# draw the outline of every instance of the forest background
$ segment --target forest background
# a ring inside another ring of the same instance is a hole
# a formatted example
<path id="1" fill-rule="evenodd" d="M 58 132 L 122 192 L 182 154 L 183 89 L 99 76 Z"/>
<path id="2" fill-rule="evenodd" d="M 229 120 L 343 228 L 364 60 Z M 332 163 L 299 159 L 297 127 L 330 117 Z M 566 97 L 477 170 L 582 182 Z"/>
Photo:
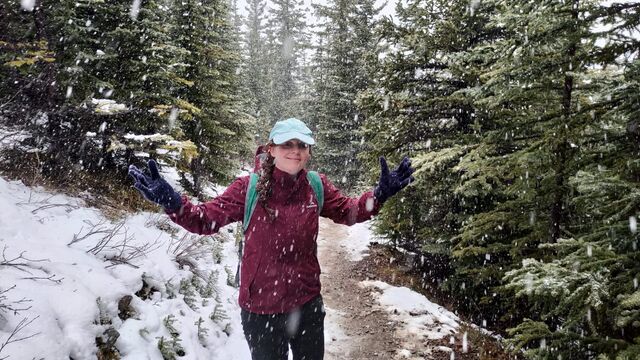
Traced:
<path id="1" fill-rule="evenodd" d="M 0 122 L 24 135 L 20 145 L 4 151 L 1 165 L 3 173 L 64 188 L 93 191 L 121 207 L 141 207 L 126 175 L 127 167 L 153 157 L 179 169 L 182 186 L 192 195 L 206 201 L 205 183 L 225 184 L 237 174 L 240 161 L 251 169 L 253 152 L 276 120 L 293 116 L 305 120 L 318 136 L 312 166 L 336 181 L 348 193 L 373 185 L 379 172 L 378 157 L 383 155 L 395 162 L 405 155 L 412 157 L 417 181 L 386 205 L 376 221 L 377 230 L 398 247 L 417 254 L 426 285 L 436 286 L 454 303 L 458 312 L 504 335 L 506 342 L 532 359 L 634 359 L 640 356 L 640 299 L 637 219 L 640 215 L 640 74 L 639 49 L 640 3 L 633 1 L 422 0 L 399 3 L 392 20 L 374 1 L 335 0 L 308 8 L 298 0 L 248 0 L 242 15 L 236 3 L 223 0 L 56 0 L 47 2 L 6 0 L 0 2 Z"/>

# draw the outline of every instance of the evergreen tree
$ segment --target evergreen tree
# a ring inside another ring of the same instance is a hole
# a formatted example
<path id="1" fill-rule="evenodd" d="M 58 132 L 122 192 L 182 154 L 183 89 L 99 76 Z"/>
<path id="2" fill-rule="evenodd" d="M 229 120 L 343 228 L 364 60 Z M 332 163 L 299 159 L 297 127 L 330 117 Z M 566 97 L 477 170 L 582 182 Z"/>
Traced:
<path id="1" fill-rule="evenodd" d="M 267 80 L 267 63 L 268 57 L 265 56 L 265 8 L 266 4 L 264 0 L 250 0 L 246 7 L 247 16 L 246 21 L 246 30 L 244 38 L 243 78 L 244 88 L 246 90 L 248 99 L 248 107 L 247 112 L 256 119 L 256 128 L 253 129 L 254 137 L 262 143 L 266 143 L 266 139 L 259 139 L 262 132 L 269 127 L 270 121 L 266 116 L 266 109 L 269 90 Z"/>
<path id="2" fill-rule="evenodd" d="M 12 125 L 17 125 L 29 120 L 39 112 L 51 108 L 56 101 L 55 92 L 55 74 L 59 66 L 55 62 L 54 54 L 49 43 L 44 21 L 45 13 L 40 5 L 32 9 L 22 9 L 20 1 L 11 0 L 0 3 L 0 117 L 3 113 Z"/>
<path id="3" fill-rule="evenodd" d="M 309 114 L 307 125 L 317 134 L 317 124 L 326 121 L 324 114 L 327 112 L 323 110 L 326 104 L 318 100 L 323 97 L 326 90 L 326 82 L 327 80 L 325 54 L 326 52 L 325 45 L 327 41 L 327 34 L 319 29 L 314 29 L 315 39 L 315 44 L 311 46 L 313 53 L 309 70 L 312 83 L 311 91 L 311 95 L 314 100 L 309 104 Z"/>
<path id="4" fill-rule="evenodd" d="M 62 174 L 67 171 L 112 169 L 118 166 L 124 171 L 131 160 L 131 152 L 124 152 L 125 159 L 118 159 L 116 153 L 111 151 L 114 138 L 119 143 L 125 133 L 132 131 L 156 132 L 165 124 L 149 111 L 153 106 L 165 106 L 172 101 L 170 87 L 176 77 L 163 66 L 175 61 L 177 51 L 169 46 L 162 50 L 169 40 L 159 23 L 166 21 L 157 3 L 148 2 L 137 19 L 130 15 L 130 3 L 84 0 L 77 2 L 61 0 L 35 7 L 32 25 L 39 37 L 38 44 L 43 54 L 35 53 L 26 63 L 36 60 L 33 77 L 38 80 L 37 86 L 30 86 L 30 102 L 24 106 L 26 125 L 34 136 L 25 140 L 25 145 L 40 149 L 44 175 Z M 96 104 L 95 98 L 108 98 L 124 107 L 119 114 L 104 112 Z M 24 68 L 25 61 L 15 57 L 13 64 L 23 63 L 19 67 Z M 151 33 L 151 41 L 145 44 L 146 32 Z M 47 67 L 39 66 L 39 62 L 47 63 Z M 149 63 L 145 60 L 149 54 Z M 34 116 L 39 118 L 32 122 Z"/>
<path id="5" fill-rule="evenodd" d="M 637 338 L 640 332 L 631 323 L 638 312 L 636 275 L 639 269 L 637 247 L 638 236 L 635 224 L 638 214 L 639 163 L 638 134 L 634 127 L 638 98 L 637 60 L 631 55 L 638 50 L 638 40 L 625 35 L 629 29 L 638 26 L 637 11 L 640 5 L 630 2 L 611 5 L 577 1 L 572 4 L 573 17 L 585 30 L 573 38 L 580 66 L 573 63 L 566 73 L 574 77 L 571 110 L 565 129 L 573 154 L 565 163 L 566 185 L 571 196 L 565 199 L 564 207 L 570 210 L 559 241 L 539 246 L 549 255 L 539 260 L 529 259 L 507 274 L 508 287 L 533 304 L 536 314 L 512 330 L 515 345 L 526 349 L 531 358 L 618 358 L 634 358 L 640 355 Z M 548 345 L 544 348 L 538 345 L 542 340 Z"/>
<path id="6" fill-rule="evenodd" d="M 375 1 L 366 1 L 336 0 L 325 6 L 316 5 L 317 14 L 325 20 L 321 26 L 320 35 L 325 41 L 322 60 L 322 74 L 315 74 L 323 78 L 322 82 L 318 81 L 318 86 L 322 88 L 316 91 L 322 95 L 318 98 L 320 114 L 316 114 L 319 149 L 318 161 L 322 171 L 337 179 L 341 179 L 346 189 L 352 189 L 356 184 L 360 174 L 360 164 L 357 157 L 363 147 L 359 131 L 363 118 L 355 103 L 356 95 L 368 86 L 372 73 L 366 65 L 368 59 L 377 57 L 375 40 L 373 32 L 376 26 L 376 18 L 381 8 L 375 8 Z"/>
<path id="7" fill-rule="evenodd" d="M 146 1 L 132 6 L 131 1 L 58 0 L 35 7 L 33 14 L 22 14 L 17 3 L 9 4 L 19 17 L 12 17 L 10 30 L 0 45 L 16 50 L 3 55 L 2 77 L 11 77 L 20 84 L 21 73 L 33 78 L 16 97 L 9 88 L 1 95 L 15 105 L 31 103 L 22 117 L 34 136 L 25 140 L 25 145 L 43 150 L 41 158 L 45 175 L 53 175 L 73 171 L 118 169 L 125 173 L 128 164 L 136 161 L 134 153 L 141 145 L 124 138 L 126 133 L 162 134 L 155 138 L 164 140 L 143 143 L 145 153 L 158 157 L 157 147 L 164 147 L 171 152 L 169 156 L 182 170 L 190 169 L 193 174 L 192 187 L 197 194 L 204 179 L 227 180 L 235 166 L 234 159 L 244 147 L 244 130 L 248 125 L 246 116 L 239 111 L 237 68 L 238 64 L 237 31 L 232 28 L 228 3 L 224 1 L 207 3 L 202 6 L 194 2 Z M 107 101 L 120 108 L 117 112 L 105 111 L 103 106 Z M 198 145 L 193 152 L 189 142 L 177 142 L 173 140 L 190 140 Z M 18 36 L 17 29 L 25 31 Z"/>
<path id="8" fill-rule="evenodd" d="M 470 67 L 457 61 L 458 57 L 484 39 L 495 37 L 486 27 L 486 18 L 480 11 L 470 11 L 467 1 L 411 1 L 405 6 L 397 6 L 398 22 L 386 21 L 382 24 L 381 38 L 388 48 L 380 62 L 373 82 L 358 100 L 366 117 L 362 130 L 370 150 L 362 156 L 366 168 L 374 169 L 372 180 L 378 175 L 378 157 L 384 155 L 396 161 L 402 154 L 412 157 L 417 170 L 415 183 L 403 191 L 402 196 L 390 199 L 376 221 L 378 231 L 385 234 L 394 243 L 408 250 L 420 253 L 424 256 L 426 277 L 437 282 L 449 278 L 448 273 L 455 265 L 451 259 L 453 243 L 468 215 L 468 211 L 491 201 L 482 197 L 467 199 L 457 190 L 461 170 L 456 163 L 479 139 L 476 129 L 479 115 L 470 99 L 460 92 L 477 83 L 477 76 Z M 478 309 L 473 300 L 461 294 L 458 298 L 462 309 Z M 456 295 L 465 290 L 464 278 L 450 291 Z"/>
<path id="9" fill-rule="evenodd" d="M 267 63 L 269 67 L 268 80 L 268 107 L 265 115 L 272 125 L 276 121 L 286 118 L 299 116 L 301 109 L 297 108 L 300 85 L 298 81 L 300 74 L 299 59 L 306 46 L 305 37 L 305 15 L 302 9 L 303 0 L 273 0 L 268 13 L 266 35 L 267 48 L 265 52 L 269 57 Z"/>
<path id="10" fill-rule="evenodd" d="M 219 181 L 227 181 L 231 176 L 240 152 L 246 146 L 245 133 L 247 126 L 246 116 L 239 109 L 237 68 L 239 60 L 239 48 L 234 48 L 235 32 L 232 26 L 229 5 L 226 1 L 210 0 L 205 2 L 188 0 L 181 3 L 178 12 L 183 15 L 178 21 L 178 31 L 177 38 L 180 45 L 191 54 L 184 60 L 186 64 L 185 77 L 191 85 L 184 89 L 180 99 L 191 105 L 189 111 L 181 113 L 181 128 L 187 138 L 197 145 L 199 155 L 191 159 L 189 168 L 192 178 L 190 182 L 183 173 L 183 185 L 197 195 L 202 196 L 202 184 L 204 180 Z"/>
<path id="11" fill-rule="evenodd" d="M 570 359 L 632 357 L 637 353 L 636 331 L 632 324 L 638 313 L 634 281 L 638 263 L 636 247 L 638 131 L 635 119 L 637 99 L 636 40 L 622 34 L 637 25 L 637 4 L 602 5 L 591 2 L 557 2 L 487 1 L 477 3 L 444 4 L 413 2 L 399 9 L 400 25 L 386 24 L 384 38 L 393 49 L 382 64 L 380 81 L 359 99 L 368 113 L 364 131 L 376 149 L 363 159 L 373 163 L 378 154 L 415 151 L 418 182 L 398 199 L 392 199 L 379 218 L 380 229 L 407 249 L 445 255 L 453 272 L 443 284 L 467 310 L 492 324 L 512 324 L 513 343 L 533 358 Z M 597 24 L 613 24 L 596 34 Z M 614 40 L 596 47 L 599 37 Z"/>

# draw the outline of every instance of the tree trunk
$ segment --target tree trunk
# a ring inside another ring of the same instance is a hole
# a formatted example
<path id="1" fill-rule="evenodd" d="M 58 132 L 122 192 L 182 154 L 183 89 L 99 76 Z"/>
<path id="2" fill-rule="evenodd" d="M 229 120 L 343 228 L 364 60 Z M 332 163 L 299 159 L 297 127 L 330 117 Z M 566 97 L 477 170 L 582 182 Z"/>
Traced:
<path id="1" fill-rule="evenodd" d="M 551 220 L 550 225 L 550 236 L 551 242 L 555 242 L 560 238 L 562 226 L 565 219 L 565 209 L 564 207 L 565 199 L 568 194 L 566 187 L 567 169 L 566 170 L 568 154 L 570 150 L 568 144 L 568 132 L 567 125 L 570 121 L 572 113 L 571 104 L 574 79 L 572 75 L 568 74 L 576 65 L 575 57 L 577 45 L 574 41 L 569 47 L 567 53 L 567 61 L 566 63 L 569 68 L 564 69 L 565 76 L 564 81 L 562 104 L 562 118 L 565 124 L 560 124 L 559 131 L 558 141 L 555 146 L 555 152 L 556 160 L 554 190 L 550 216 Z M 572 17 L 575 25 L 578 20 L 578 10 L 579 0 L 574 0 L 572 12 Z"/>

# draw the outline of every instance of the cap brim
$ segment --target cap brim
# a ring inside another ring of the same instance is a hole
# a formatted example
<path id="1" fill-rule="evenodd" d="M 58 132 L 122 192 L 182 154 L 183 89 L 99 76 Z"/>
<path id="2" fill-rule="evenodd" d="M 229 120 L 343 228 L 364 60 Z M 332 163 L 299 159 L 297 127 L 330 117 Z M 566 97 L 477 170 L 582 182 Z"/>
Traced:
<path id="1" fill-rule="evenodd" d="M 315 145 L 315 143 L 314 139 L 307 135 L 301 133 L 297 133 L 291 132 L 290 133 L 282 134 L 275 135 L 272 140 L 274 144 L 279 145 L 293 139 L 297 139 L 309 145 Z"/>

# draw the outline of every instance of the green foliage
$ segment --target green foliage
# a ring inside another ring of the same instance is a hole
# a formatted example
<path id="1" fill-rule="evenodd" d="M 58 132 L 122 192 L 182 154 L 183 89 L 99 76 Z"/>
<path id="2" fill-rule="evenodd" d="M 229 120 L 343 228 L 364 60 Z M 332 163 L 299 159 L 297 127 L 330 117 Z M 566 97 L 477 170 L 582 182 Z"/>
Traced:
<path id="1" fill-rule="evenodd" d="M 640 328 L 640 290 L 633 293 L 621 297 L 620 304 L 619 314 L 616 320 L 616 326 L 623 328 L 629 326 L 636 328 Z M 635 281 L 637 282 L 637 278 Z"/>
<path id="2" fill-rule="evenodd" d="M 224 270 L 225 268 L 226 275 L 227 273 L 226 283 L 228 286 L 235 287 L 235 271 L 230 268 L 230 267 L 225 265 Z"/>
<path id="3" fill-rule="evenodd" d="M 168 299 L 175 299 L 179 290 L 177 292 L 175 286 L 170 280 L 165 283 L 165 289 L 166 295 Z"/>
<path id="4" fill-rule="evenodd" d="M 218 237 L 214 237 L 213 239 L 212 248 L 211 252 L 213 260 L 215 264 L 221 264 L 223 259 L 223 255 L 224 247 L 222 243 L 222 240 Z"/>
<path id="5" fill-rule="evenodd" d="M 640 140 L 638 118 L 638 62 L 632 50 L 639 41 L 620 34 L 638 23 L 637 4 L 628 2 L 610 6 L 592 1 L 546 2 L 499 0 L 476 2 L 412 1 L 398 8 L 398 22 L 382 22 L 381 41 L 391 46 L 384 59 L 376 63 L 376 82 L 359 95 L 358 103 L 367 118 L 361 129 L 371 149 L 360 158 L 369 168 L 377 169 L 376 158 L 382 154 L 395 159 L 405 154 L 412 156 L 418 181 L 386 204 L 376 222 L 378 230 L 402 248 L 419 252 L 432 261 L 424 270 L 442 266 L 435 256 L 444 256 L 445 267 L 434 276 L 444 280 L 440 284 L 472 319 L 485 319 L 490 327 L 510 328 L 510 341 L 530 359 L 574 359 L 631 357 L 638 337 L 636 295 L 638 266 L 637 234 Z"/>
<path id="6" fill-rule="evenodd" d="M 154 0 L 142 2 L 138 11 L 132 10 L 131 2 L 92 0 L 56 0 L 44 6 L 36 6 L 31 15 L 20 9 L 19 2 L 2 3 L 0 49 L 0 78 L 5 85 L 0 87 L 2 110 L 34 136 L 23 141 L 26 148 L 40 153 L 44 175 L 90 171 L 118 170 L 124 175 L 128 165 L 146 159 L 145 152 L 153 156 L 168 150 L 185 178 L 185 188 L 200 196 L 204 181 L 227 181 L 235 170 L 235 161 L 247 147 L 246 131 L 250 122 L 240 109 L 236 70 L 239 66 L 236 32 L 230 24 L 228 2 L 213 0 L 202 3 L 191 1 L 174 3 Z M 131 134 L 158 134 L 172 138 L 162 146 L 150 143 L 151 153 L 127 137 Z M 118 110 L 106 110 L 105 101 L 111 101 Z"/>
<path id="7" fill-rule="evenodd" d="M 305 2 L 298 0 L 272 0 L 270 4 L 266 21 L 266 47 L 264 51 L 266 56 L 268 86 L 267 97 L 267 104 L 264 116 L 272 124 L 279 120 L 290 117 L 301 117 L 301 108 L 297 103 L 298 95 L 302 88 L 299 80 L 302 75 L 301 70 L 301 59 L 304 49 L 308 46 L 305 34 L 305 15 L 302 8 Z"/>
<path id="8" fill-rule="evenodd" d="M 271 122 L 269 118 L 265 116 L 268 108 L 267 102 L 269 98 L 269 86 L 268 75 L 269 67 L 267 66 L 268 58 L 266 51 L 265 16 L 265 12 L 266 0 L 249 0 L 246 7 L 247 16 L 245 21 L 245 25 L 247 29 L 244 35 L 243 61 L 242 76 L 242 86 L 248 95 L 245 99 L 246 103 L 246 112 L 256 119 L 255 127 L 251 131 L 254 137 L 261 143 L 266 143 L 266 132 L 270 127 Z"/>
<path id="9" fill-rule="evenodd" d="M 198 282 L 197 277 L 193 276 L 190 280 L 186 278 L 181 280 L 179 289 L 179 293 L 183 295 L 183 300 L 192 310 L 196 311 L 198 310 L 197 301 L 195 297 L 196 295 L 196 289 L 198 289 L 197 282 Z"/>
<path id="10" fill-rule="evenodd" d="M 543 322 L 538 322 L 528 319 L 524 319 L 524 321 L 515 328 L 510 330 L 509 333 L 512 336 L 519 333 L 524 334 L 523 336 L 517 337 L 511 342 L 512 345 L 516 351 L 520 351 L 533 340 L 538 340 L 552 337 L 552 334 L 547 325 Z M 544 349 L 540 350 L 544 352 Z"/>
<path id="11" fill-rule="evenodd" d="M 217 270 L 212 270 L 209 274 L 205 285 L 200 288 L 200 293 L 201 297 L 206 298 L 213 298 L 218 299 L 219 295 L 219 289 L 217 283 L 219 274 Z"/>
<path id="12" fill-rule="evenodd" d="M 176 16 L 176 27 L 172 33 L 177 45 L 186 50 L 186 54 L 181 60 L 186 66 L 180 77 L 190 85 L 180 88 L 179 95 L 190 107 L 182 106 L 186 111 L 179 114 L 177 124 L 185 137 L 197 145 L 197 155 L 191 159 L 188 172 L 181 172 L 181 185 L 203 200 L 202 186 L 207 181 L 221 182 L 230 180 L 237 166 L 237 161 L 248 146 L 248 139 L 247 131 L 250 125 L 250 118 L 240 109 L 239 86 L 240 80 L 236 74 L 240 59 L 239 50 L 233 41 L 238 41 L 235 30 L 231 22 L 229 2 L 214 0 L 202 1 L 188 0 L 176 4 L 178 14 L 189 14 Z"/>
<path id="13" fill-rule="evenodd" d="M 210 314 L 209 318 L 216 323 L 222 326 L 226 325 L 225 324 L 223 324 L 229 320 L 229 319 L 228 315 L 225 310 L 221 303 L 217 303 L 219 304 L 216 304 L 212 313 Z"/>
<path id="14" fill-rule="evenodd" d="M 26 43 L 18 43 L 11 46 L 8 43 L 0 42 L 0 46 L 7 47 L 13 47 L 16 49 L 22 49 L 21 54 L 16 56 L 11 60 L 4 62 L 4 66 L 11 68 L 15 68 L 21 71 L 26 71 L 26 69 L 31 67 L 39 62 L 43 62 L 50 63 L 55 61 L 54 54 L 48 48 L 46 41 L 42 40 L 32 44 Z"/>
<path id="15" fill-rule="evenodd" d="M 159 338 L 158 343 L 158 348 L 162 355 L 164 360 L 175 360 L 185 355 L 186 354 L 185 350 L 181 344 L 180 334 L 174 326 L 176 320 L 173 315 L 169 315 L 163 320 L 163 324 L 169 333 L 171 338 L 166 340 L 164 336 Z"/>
<path id="16" fill-rule="evenodd" d="M 205 344 L 208 333 L 208 329 L 207 328 L 203 326 L 204 320 L 201 316 L 194 324 L 197 326 L 197 330 L 198 338 L 201 343 L 201 344 Z"/>
<path id="17" fill-rule="evenodd" d="M 640 339 L 636 338 L 634 341 L 634 344 L 626 348 L 615 355 L 615 360 L 628 360 L 637 359 L 640 355 Z"/>
<path id="18" fill-rule="evenodd" d="M 362 1 L 343 0 L 331 2 L 327 5 L 314 5 L 317 16 L 323 21 L 317 33 L 324 43 L 315 60 L 317 69 L 314 75 L 314 91 L 317 97 L 315 109 L 309 120 L 317 129 L 318 152 L 316 157 L 319 168 L 331 178 L 341 182 L 341 187 L 348 191 L 354 189 L 362 173 L 357 156 L 365 147 L 360 130 L 364 117 L 355 102 L 357 94 L 371 84 L 373 72 L 368 64 L 371 59 L 376 59 L 381 49 L 378 47 L 374 31 L 378 22 L 376 18 L 380 11 L 375 5 L 375 1 Z"/>
<path id="19" fill-rule="evenodd" d="M 441 258 L 438 271 L 430 271 L 430 276 L 447 281 L 443 284 L 454 293 L 459 292 L 464 307 L 478 309 L 479 296 L 474 296 L 473 292 L 488 296 L 493 304 L 492 292 L 485 291 L 502 276 L 493 269 L 482 269 L 487 251 L 478 246 L 471 246 L 473 255 L 456 264 L 451 256 L 456 249 L 454 241 L 459 241 L 461 229 L 468 223 L 471 214 L 498 200 L 494 194 L 500 183 L 494 183 L 492 164 L 477 164 L 472 160 L 492 151 L 493 146 L 479 143 L 478 122 L 482 114 L 474 108 L 470 98 L 460 92 L 479 82 L 474 68 L 455 60 L 483 39 L 496 36 L 485 29 L 486 15 L 472 16 L 468 11 L 469 2 L 464 1 L 411 1 L 405 6 L 398 6 L 398 22 L 384 21 L 380 29 L 382 43 L 389 46 L 386 56 L 376 64 L 375 80 L 357 99 L 366 119 L 361 130 L 370 150 L 360 158 L 365 167 L 373 170 L 371 174 L 373 180 L 379 172 L 378 156 L 385 155 L 390 163 L 396 163 L 404 154 L 414 159 L 416 182 L 400 194 L 400 198 L 389 201 L 375 221 L 379 230 L 405 248 Z M 460 265 L 460 276 L 450 276 L 449 271 L 456 265 Z M 495 253 L 492 263 L 502 258 Z M 496 313 L 489 309 L 483 309 L 478 312 Z M 474 283 L 478 288 L 469 288 Z"/>

